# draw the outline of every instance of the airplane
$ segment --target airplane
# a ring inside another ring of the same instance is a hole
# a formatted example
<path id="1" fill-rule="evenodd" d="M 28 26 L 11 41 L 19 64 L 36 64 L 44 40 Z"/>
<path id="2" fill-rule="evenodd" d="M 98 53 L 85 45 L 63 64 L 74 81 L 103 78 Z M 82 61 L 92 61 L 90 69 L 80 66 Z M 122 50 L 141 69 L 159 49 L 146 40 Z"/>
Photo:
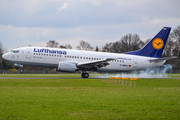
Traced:
<path id="1" fill-rule="evenodd" d="M 82 71 L 81 77 L 84 78 L 88 78 L 89 76 L 88 71 L 105 72 L 118 72 L 131 71 L 142 70 L 149 67 L 153 67 L 162 66 L 165 62 L 167 60 L 175 58 L 173 57 L 161 57 L 168 38 L 169 34 L 171 30 L 171 27 L 163 27 L 157 35 L 151 40 L 142 48 L 139 50 L 123 53 L 109 53 L 103 52 L 87 51 L 67 49 L 52 48 L 46 47 L 22 47 L 14 49 L 10 52 L 3 54 L 3 58 L 11 62 L 16 66 L 23 68 L 23 65 L 45 67 L 56 68 L 57 71 L 70 72 Z M 21 69 L 20 72 L 23 73 L 24 69 Z"/>

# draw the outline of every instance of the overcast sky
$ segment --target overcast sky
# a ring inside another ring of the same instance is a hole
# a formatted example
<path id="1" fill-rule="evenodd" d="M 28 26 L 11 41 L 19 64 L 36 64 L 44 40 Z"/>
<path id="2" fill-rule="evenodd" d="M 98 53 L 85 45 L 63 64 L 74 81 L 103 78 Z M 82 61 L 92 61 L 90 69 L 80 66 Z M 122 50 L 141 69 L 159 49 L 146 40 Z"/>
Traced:
<path id="1" fill-rule="evenodd" d="M 61 44 L 71 44 L 74 50 L 81 40 L 87 41 L 94 47 L 98 46 L 101 47 L 105 45 L 105 43 L 114 42 L 120 39 L 123 35 L 130 33 L 137 33 L 143 41 L 154 36 L 161 28 L 165 26 L 174 28 L 180 25 L 180 0 L 0 0 L 0 40 L 7 49 L 10 50 L 17 47 L 33 45 L 31 46 L 46 46 L 46 43 L 50 40 L 55 40 Z"/>

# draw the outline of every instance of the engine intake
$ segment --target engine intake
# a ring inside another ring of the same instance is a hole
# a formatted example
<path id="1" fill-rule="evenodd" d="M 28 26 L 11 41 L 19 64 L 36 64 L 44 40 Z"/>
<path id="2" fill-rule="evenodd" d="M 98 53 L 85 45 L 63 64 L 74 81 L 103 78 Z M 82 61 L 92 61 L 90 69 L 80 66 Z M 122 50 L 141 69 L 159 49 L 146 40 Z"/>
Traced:
<path id="1" fill-rule="evenodd" d="M 59 62 L 57 70 L 58 71 L 72 72 L 75 72 L 77 68 L 75 64 L 71 63 L 61 62 Z"/>

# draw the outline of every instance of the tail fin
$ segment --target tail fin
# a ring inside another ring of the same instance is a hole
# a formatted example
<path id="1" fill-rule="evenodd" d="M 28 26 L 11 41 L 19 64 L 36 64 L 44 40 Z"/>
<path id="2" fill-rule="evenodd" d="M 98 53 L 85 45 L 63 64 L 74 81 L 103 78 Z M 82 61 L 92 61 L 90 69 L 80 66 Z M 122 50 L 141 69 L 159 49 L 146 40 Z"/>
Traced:
<path id="1" fill-rule="evenodd" d="M 142 49 L 135 51 L 124 53 L 125 54 L 137 55 L 142 56 L 150 57 L 161 58 L 162 54 L 168 38 L 171 28 L 169 27 L 164 27 L 154 38 L 145 45 Z"/>

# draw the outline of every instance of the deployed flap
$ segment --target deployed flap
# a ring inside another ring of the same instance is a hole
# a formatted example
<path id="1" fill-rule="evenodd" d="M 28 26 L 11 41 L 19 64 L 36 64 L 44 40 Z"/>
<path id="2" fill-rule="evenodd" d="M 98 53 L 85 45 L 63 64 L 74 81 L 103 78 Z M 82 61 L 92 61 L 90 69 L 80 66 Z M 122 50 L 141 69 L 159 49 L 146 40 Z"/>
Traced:
<path id="1" fill-rule="evenodd" d="M 87 70 L 90 69 L 95 69 L 107 66 L 108 65 L 109 65 L 108 61 L 115 60 L 117 59 L 110 58 L 106 58 L 108 59 L 97 60 L 86 62 L 78 63 L 77 66 L 78 68 L 87 69 Z"/>
<path id="2" fill-rule="evenodd" d="M 161 58 L 149 59 L 150 63 L 152 61 L 159 61 L 164 60 L 168 60 L 176 58 L 179 58 L 177 57 L 163 57 Z"/>

